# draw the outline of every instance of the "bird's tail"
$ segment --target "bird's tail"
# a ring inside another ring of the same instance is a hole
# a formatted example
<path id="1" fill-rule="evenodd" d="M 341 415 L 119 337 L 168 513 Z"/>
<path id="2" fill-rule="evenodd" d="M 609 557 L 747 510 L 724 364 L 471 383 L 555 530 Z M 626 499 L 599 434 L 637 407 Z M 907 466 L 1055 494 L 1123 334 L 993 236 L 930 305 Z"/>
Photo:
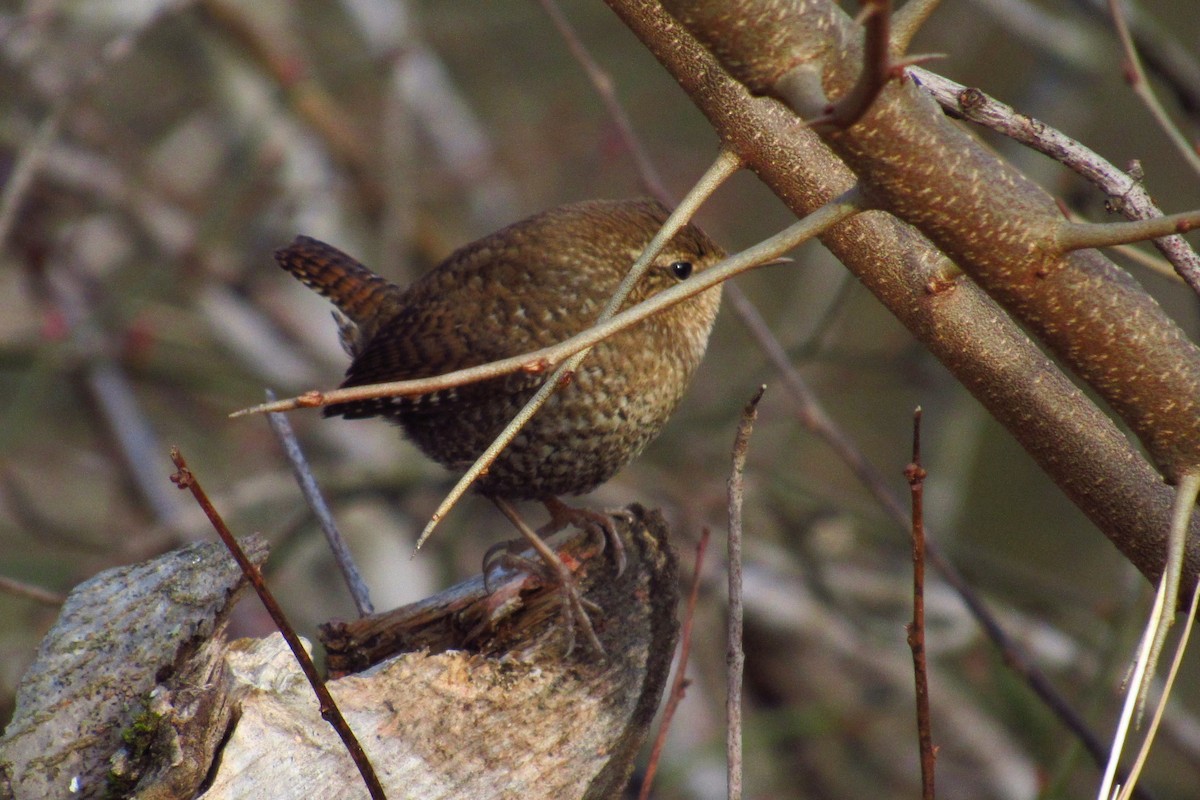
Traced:
<path id="1" fill-rule="evenodd" d="M 331 300 L 347 318 L 361 329 L 365 329 L 384 316 L 402 292 L 401 288 L 378 275 L 350 256 L 334 247 L 316 239 L 300 235 L 290 245 L 275 252 L 274 257 L 279 265 L 309 287 Z"/>

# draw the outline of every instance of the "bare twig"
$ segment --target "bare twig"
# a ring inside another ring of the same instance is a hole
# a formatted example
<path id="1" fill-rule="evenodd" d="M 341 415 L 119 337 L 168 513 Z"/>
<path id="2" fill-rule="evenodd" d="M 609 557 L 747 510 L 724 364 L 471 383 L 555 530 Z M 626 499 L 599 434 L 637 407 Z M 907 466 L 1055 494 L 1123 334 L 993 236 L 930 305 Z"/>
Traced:
<path id="1" fill-rule="evenodd" d="M 765 321 L 753 306 L 731 294 L 729 300 L 740 308 L 739 314 L 751 334 L 782 378 L 785 387 L 797 405 L 797 416 L 804 428 L 821 439 L 851 471 L 895 524 L 906 531 L 910 530 L 911 520 L 903 505 L 893 493 L 881 472 L 872 465 L 850 437 L 828 414 L 804 379 L 790 362 L 783 347 L 770 333 Z M 1080 741 L 1097 765 L 1105 765 L 1107 753 L 1103 743 L 1017 643 L 1010 636 L 966 580 L 940 552 L 931 538 L 927 536 L 926 553 L 928 561 L 961 598 L 986 635 L 1003 655 L 1005 664 L 1022 678 L 1030 688 Z"/>
<path id="2" fill-rule="evenodd" d="M 1148 81 L 1127 25 L 1121 3 L 1116 0 L 1109 0 L 1109 9 L 1120 41 L 1126 56 L 1125 69 L 1125 76 L 1135 94 L 1147 108 L 1178 152 L 1197 174 L 1200 174 L 1200 156 L 1194 144 L 1187 141 L 1159 101 Z"/>
<path id="3" fill-rule="evenodd" d="M 1139 645 L 1131 674 L 1127 682 L 1127 693 L 1115 731 L 1106 769 L 1099 788 L 1098 800 L 1109 800 L 1113 793 L 1113 786 L 1120 783 L 1116 773 L 1121 754 L 1129 735 L 1129 729 L 1135 718 L 1140 719 L 1163 646 L 1177 609 L 1177 601 L 1184 549 L 1200 486 L 1200 473 L 1190 472 L 1183 475 L 1175 488 L 1176 501 L 1173 509 L 1171 527 L 1167 537 L 1168 543 L 1167 561 L 1160 578 L 1153 605 Z M 1147 747 L 1152 739 L 1148 737 L 1143 747 Z"/>
<path id="4" fill-rule="evenodd" d="M 679 205 L 672 212 L 632 266 L 597 319 L 597 326 L 608 320 L 612 320 L 634 287 L 651 265 L 653 260 L 692 216 L 705 199 L 741 167 L 740 160 L 729 150 L 723 149 L 710 167 Z M 432 515 L 417 541 L 416 548 L 420 548 L 440 521 L 466 492 L 474 481 L 487 470 L 499 455 L 557 390 L 580 366 L 592 349 L 587 345 L 567 358 L 545 381 L 489 446 L 466 471 Z"/>
<path id="5" fill-rule="evenodd" d="M 1200 582 L 1193 593 L 1184 627 L 1165 681 L 1163 691 L 1155 710 L 1136 758 L 1119 796 L 1119 800 L 1127 800 L 1136 789 L 1138 779 L 1147 759 L 1153 742 L 1164 713 L 1196 619 L 1197 605 L 1200 600 Z"/>
<path id="6" fill-rule="evenodd" d="M 332 404 L 387 397 L 418 395 L 471 383 L 519 371 L 542 373 L 574 354 L 673 305 L 722 283 L 737 275 L 764 264 L 862 210 L 864 201 L 855 189 L 851 189 L 825 206 L 777 234 L 662 292 L 558 344 L 516 356 L 430 378 L 401 381 L 326 391 L 312 390 L 296 397 L 242 409 L 229 415 L 234 418 L 253 414 L 321 407 Z"/>
<path id="7" fill-rule="evenodd" d="M 1200 55 L 1194 50 L 1194 41 L 1189 45 L 1179 36 L 1185 29 L 1160 22 L 1139 4 L 1127 2 L 1124 9 L 1126 20 L 1132 36 L 1147 65 L 1163 81 L 1176 97 L 1181 107 L 1195 119 L 1200 115 Z M 1098 19 L 1107 23 L 1110 18 L 1106 0 L 1074 0 L 1074 5 L 1086 8 Z"/>
<path id="8" fill-rule="evenodd" d="M 918 406 L 913 416 L 913 455 L 911 463 L 905 468 L 905 476 L 910 486 L 912 523 L 911 527 L 913 571 L 913 619 L 907 629 L 907 641 L 912 653 L 914 668 L 916 711 L 922 781 L 922 795 L 925 800 L 932 800 L 935 796 L 935 773 L 936 749 L 933 744 L 929 700 L 926 645 L 925 647 L 925 610 L 924 595 L 926 546 L 923 510 L 923 485 L 927 474 L 921 462 L 921 428 L 922 410 Z"/>
<path id="9" fill-rule="evenodd" d="M 65 596 L 22 581 L 0 575 L 0 591 L 14 596 L 29 599 L 41 604 L 54 607 L 61 606 L 66 600 Z"/>
<path id="10" fill-rule="evenodd" d="M 616 96 L 611 77 L 599 66 L 562 12 L 555 0 L 539 0 L 574 57 L 583 69 L 599 96 L 617 129 L 618 135 L 633 159 L 644 186 L 651 195 L 668 205 L 674 205 L 673 201 L 649 155 L 634 131 L 631 121 Z"/>
<path id="11" fill-rule="evenodd" d="M 674 714 L 685 694 L 689 682 L 685 675 L 690 655 L 691 643 L 702 573 L 702 568 L 711 533 L 707 527 L 702 529 L 700 539 L 697 545 L 693 577 L 686 607 L 678 657 L 672 687 L 663 711 L 658 733 L 653 744 L 639 794 L 639 800 L 645 800 L 649 797 L 653 782 Z"/>
<path id="12" fill-rule="evenodd" d="M 727 795 L 730 800 L 741 800 L 743 792 L 742 735 L 742 693 L 745 656 L 743 638 L 743 586 L 742 559 L 744 475 L 749 442 L 757 415 L 757 408 L 766 388 L 765 384 L 759 387 L 742 411 L 732 451 L 732 469 L 728 484 L 729 527 L 728 540 L 728 618 L 726 659 L 727 665 Z"/>
<path id="13" fill-rule="evenodd" d="M 224 521 L 187 465 L 185 460 L 177 447 L 172 447 L 170 456 L 178 471 L 170 479 L 181 489 L 189 490 L 253 587 L 292 651 L 318 699 L 322 716 L 337 732 L 359 771 L 373 800 L 384 800 L 385 793 L 366 755 L 321 678 L 310 656 L 266 585 L 260 569 L 248 559 Z"/>
<path id="14" fill-rule="evenodd" d="M 1106 194 L 1110 207 L 1130 219 L 1148 219 L 1163 215 L 1137 178 L 1118 168 L 1094 151 L 1043 122 L 1018 113 L 1012 107 L 998 101 L 975 88 L 969 88 L 931 72 L 915 67 L 908 71 L 944 108 L 971 121 L 994 130 L 1054 159 L 1079 174 Z M 1200 257 L 1180 235 L 1171 235 L 1154 240 L 1154 244 L 1195 292 L 1200 294 Z"/>
<path id="15" fill-rule="evenodd" d="M 1055 244 L 1064 251 L 1113 246 L 1158 238 L 1168 235 L 1183 233 L 1200 228 L 1200 211 L 1192 211 L 1148 219 L 1125 222 L 1107 223 L 1076 223 L 1064 221 L 1055 234 Z"/>
<path id="16" fill-rule="evenodd" d="M 1195 511 L 1197 497 L 1200 493 L 1200 471 L 1183 474 L 1176 487 L 1177 499 L 1168 538 L 1167 558 L 1160 581 L 1158 592 L 1163 596 L 1161 616 L 1156 619 L 1152 616 L 1151 623 L 1155 629 L 1149 652 L 1150 658 L 1143 683 L 1136 691 L 1141 696 L 1140 709 L 1144 707 L 1145 700 L 1150 690 L 1150 684 L 1169 631 L 1178 610 L 1180 584 L 1191 519 Z"/>
<path id="17" fill-rule="evenodd" d="M 375 613 L 367 586 L 342 535 L 306 460 L 290 424 L 284 414 L 274 413 L 266 416 L 273 431 L 280 442 L 304 497 L 317 520 L 346 583 L 360 617 Z M 267 389 L 266 394 L 269 400 L 275 400 L 274 393 Z"/>

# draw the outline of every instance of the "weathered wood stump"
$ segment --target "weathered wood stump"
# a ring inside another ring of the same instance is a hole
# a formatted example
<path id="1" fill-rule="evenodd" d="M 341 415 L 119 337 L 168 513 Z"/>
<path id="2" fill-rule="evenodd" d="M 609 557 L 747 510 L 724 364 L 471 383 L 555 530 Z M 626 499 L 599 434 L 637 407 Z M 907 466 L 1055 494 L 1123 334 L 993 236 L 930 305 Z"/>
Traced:
<path id="1" fill-rule="evenodd" d="M 634 506 L 613 518 L 625 543 L 630 565 L 620 577 L 593 537 L 575 533 L 559 546 L 586 599 L 600 608 L 591 615 L 607 657 L 591 652 L 580 636 L 567 656 L 559 592 L 534 575 L 498 576 L 489 595 L 477 577 L 426 601 L 369 618 L 323 626 L 333 678 L 328 686 L 391 798 L 609 798 L 622 793 L 663 691 L 676 641 L 677 569 L 661 515 Z M 0 744 L 0 795 L 17 798 L 100 797 L 111 788 L 118 796 L 230 798 L 368 797 L 367 792 L 341 741 L 320 716 L 316 700 L 280 636 L 225 642 L 221 635 L 229 599 L 241 581 L 231 560 L 218 545 L 204 545 L 95 577 L 75 592 L 22 685 L 17 714 Z M 68 701 L 37 702 L 58 678 L 55 666 L 69 662 L 81 686 Z M 108 691 L 116 666 L 90 656 L 116 640 L 140 643 L 122 657 L 121 692 Z M 191 577 L 128 593 L 131 570 L 164 570 Z M 107 606 L 90 614 L 94 626 L 80 627 L 75 608 L 98 587 Z M 167 621 L 160 610 L 177 607 L 181 597 L 190 613 Z"/>

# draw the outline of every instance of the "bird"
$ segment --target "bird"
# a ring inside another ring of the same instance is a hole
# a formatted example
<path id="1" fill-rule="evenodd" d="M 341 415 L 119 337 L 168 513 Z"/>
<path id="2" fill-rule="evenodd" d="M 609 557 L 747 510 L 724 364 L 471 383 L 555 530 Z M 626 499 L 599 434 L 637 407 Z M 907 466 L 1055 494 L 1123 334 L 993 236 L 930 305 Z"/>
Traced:
<path id="1" fill-rule="evenodd" d="M 669 209 L 653 199 L 584 201 L 552 208 L 512 224 L 459 249 L 405 288 L 389 281 L 330 244 L 302 235 L 274 254 L 278 265 L 337 306 L 341 341 L 351 359 L 341 387 L 429 377 L 533 351 L 565 340 L 594 324 L 632 264 L 669 215 Z M 569 381 L 559 388 L 475 483 L 474 490 L 494 501 L 526 538 L 543 536 L 570 523 L 593 525 L 604 516 L 566 505 L 560 497 L 587 493 L 614 476 L 657 436 L 679 403 L 704 354 L 720 305 L 721 289 L 718 284 L 598 343 Z M 546 374 L 522 371 L 415 396 L 355 400 L 325 406 L 324 416 L 354 419 L 381 416 L 398 424 L 422 452 L 451 471 L 462 474 L 546 380 Z M 721 260 L 726 253 L 697 226 L 688 223 L 670 240 L 625 301 L 626 308 L 687 280 Z M 551 523 L 535 533 L 522 524 L 513 502 L 540 500 L 551 514 Z M 571 576 L 539 547 L 538 551 L 564 584 Z M 620 542 L 610 524 L 602 529 L 617 546 L 618 573 L 623 566 Z M 586 614 L 575 595 L 576 614 Z"/>

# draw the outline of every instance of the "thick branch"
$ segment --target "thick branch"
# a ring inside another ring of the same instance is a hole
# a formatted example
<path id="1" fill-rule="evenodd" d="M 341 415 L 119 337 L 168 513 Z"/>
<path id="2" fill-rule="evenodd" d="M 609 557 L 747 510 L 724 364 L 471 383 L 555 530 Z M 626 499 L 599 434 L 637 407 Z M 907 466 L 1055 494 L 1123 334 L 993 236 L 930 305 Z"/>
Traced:
<path id="1" fill-rule="evenodd" d="M 885 215 L 871 213 L 841 223 L 821 238 L 824 243 L 1016 438 L 1068 496 L 1149 579 L 1156 580 L 1162 568 L 1172 494 L 1155 471 L 1108 418 L 1059 371 L 988 296 L 973 283 L 955 276 L 956 268 L 914 230 Z M 639 0 L 608 0 L 613 9 L 674 76 L 722 137 L 796 214 L 804 215 L 854 183 L 854 176 L 820 141 L 774 100 L 751 97 L 745 87 L 730 78 L 707 51 L 656 3 Z M 1200 566 L 1200 549 L 1191 544 L 1186 571 L 1189 586 Z"/>
<path id="2" fill-rule="evenodd" d="M 936 104 L 907 82 L 888 85 L 859 124 L 823 137 L 863 182 L 864 190 L 883 208 L 916 227 L 1028 327 L 1112 406 L 1141 440 L 1169 481 L 1200 466 L 1200 350 L 1128 275 L 1095 251 L 1063 252 L 1054 238 L 1062 217 L 1051 196 L 940 112 Z M 784 96 L 801 114 L 810 103 L 812 75 L 821 74 L 823 94 L 834 98 L 853 90 L 864 57 L 861 29 L 830 0 L 757 0 L 700 2 L 672 0 L 665 5 L 686 21 L 686 27 L 715 52 L 722 65 L 755 92 Z M 795 101 L 793 88 L 805 90 L 804 98 Z"/>

